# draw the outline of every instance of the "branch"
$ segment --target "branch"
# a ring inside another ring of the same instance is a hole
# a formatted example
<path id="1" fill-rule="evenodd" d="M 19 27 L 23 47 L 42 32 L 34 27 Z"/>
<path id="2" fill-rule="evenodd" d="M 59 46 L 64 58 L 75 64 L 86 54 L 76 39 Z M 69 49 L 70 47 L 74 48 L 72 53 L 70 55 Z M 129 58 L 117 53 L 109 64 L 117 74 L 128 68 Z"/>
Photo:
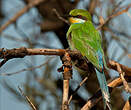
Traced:
<path id="1" fill-rule="evenodd" d="M 59 19 L 69 25 L 70 25 L 69 21 L 65 19 L 61 16 L 60 15 L 54 7 L 52 10 L 55 14 L 56 14 Z"/>
<path id="2" fill-rule="evenodd" d="M 118 63 L 118 62 L 111 60 L 109 60 L 108 65 L 109 68 L 114 70 L 118 71 L 117 68 L 117 64 L 121 65 L 120 66 L 120 67 L 125 74 L 125 76 L 131 76 L 131 68 L 128 67 Z"/>
<path id="3" fill-rule="evenodd" d="M 63 61 L 64 72 L 63 75 L 65 80 L 62 82 L 64 82 L 64 86 L 63 90 L 67 92 L 64 92 L 63 95 L 63 104 L 64 106 L 66 101 L 68 106 L 68 92 L 69 80 L 71 77 L 71 76 L 67 78 L 65 78 L 65 74 L 66 72 L 68 73 L 71 67 L 69 65 L 71 64 L 67 65 L 65 64 L 69 64 L 64 62 L 69 61 L 70 61 L 70 56 L 71 58 L 76 57 L 78 57 L 76 58 L 81 59 L 81 55 L 78 51 L 74 51 L 63 49 L 31 49 L 23 47 L 22 48 L 8 49 L 0 49 L 0 59 L 9 59 L 18 58 L 22 58 L 26 56 L 37 55 L 50 55 L 63 56 L 64 54 L 66 60 L 63 59 L 62 61 Z M 117 65 L 119 65 L 121 69 L 125 74 L 125 78 L 128 82 L 131 81 L 130 79 L 129 81 L 129 77 L 131 80 L 131 68 L 128 67 L 118 63 L 112 60 L 110 60 L 108 66 L 109 68 L 117 71 L 120 72 Z M 87 103 L 81 110 L 85 110 L 85 106 L 86 108 L 90 108 L 93 107 L 101 98 L 102 100 L 101 96 L 100 89 L 93 97 L 89 99 Z M 114 80 L 110 83 L 108 85 L 111 90 L 116 87 L 122 85 L 123 82 L 121 78 L 118 78 Z M 65 99 L 64 97 L 65 95 Z"/>
<path id="4" fill-rule="evenodd" d="M 114 64 L 116 67 L 119 74 L 121 78 L 126 91 L 126 92 L 130 92 L 131 94 L 131 89 L 128 84 L 124 77 L 124 72 L 123 72 L 121 67 L 119 63 L 115 62 L 114 63 Z"/>
<path id="5" fill-rule="evenodd" d="M 99 30 L 108 22 L 113 18 L 114 18 L 122 14 L 127 12 L 131 6 L 131 4 L 129 4 L 126 8 L 122 10 L 115 13 L 116 14 L 113 13 L 112 15 L 105 19 L 104 23 L 100 24 L 97 28 L 97 30 Z"/>
<path id="6" fill-rule="evenodd" d="M 102 101 L 102 96 L 100 88 L 87 102 L 81 109 L 82 110 L 90 110 L 95 104 L 96 106 L 96 102 L 97 104 L 101 99 Z M 114 88 L 117 87 L 121 86 L 123 82 L 121 78 L 117 78 L 115 79 L 111 82 L 108 84 L 109 90 L 110 94 Z M 126 78 L 127 81 L 131 82 L 131 76 L 130 78 Z"/>
<path id="7" fill-rule="evenodd" d="M 46 0 L 33 0 L 23 8 L 18 12 L 10 19 L 4 24 L 0 27 L 0 33 L 8 27 L 9 25 L 13 23 L 21 16 L 31 8 L 45 1 Z"/>
<path id="8" fill-rule="evenodd" d="M 131 95 L 128 100 L 126 102 L 123 108 L 123 110 L 131 110 Z"/>
<path id="9" fill-rule="evenodd" d="M 62 110 L 69 110 L 68 98 L 69 92 L 69 82 L 72 77 L 72 68 L 71 59 L 69 53 L 66 52 L 64 56 L 62 57 L 62 61 L 64 69 L 63 76 L 63 93 L 62 106 Z"/>
<path id="10" fill-rule="evenodd" d="M 18 88 L 21 93 L 26 99 L 28 103 L 32 109 L 33 110 L 37 110 L 33 103 L 31 101 L 28 97 L 28 95 L 27 97 L 19 86 L 18 87 Z"/>
<path id="11" fill-rule="evenodd" d="M 25 71 L 29 71 L 40 68 L 44 66 L 53 58 L 55 57 L 53 57 L 49 59 L 42 64 L 40 64 L 40 65 L 29 68 L 22 69 L 18 71 L 14 72 L 6 73 L 1 73 L 0 75 L 3 76 L 8 76 L 16 74 L 18 74 Z"/>
<path id="12" fill-rule="evenodd" d="M 131 92 L 131 88 L 130 90 L 128 83 L 127 82 L 128 80 L 130 83 L 131 76 L 129 75 L 130 76 L 126 77 L 126 79 L 124 78 L 122 69 L 129 72 L 130 73 L 130 71 L 129 71 L 131 68 L 129 68 L 114 61 L 109 61 L 109 66 L 116 70 L 117 70 L 120 75 L 120 78 L 118 78 L 114 80 L 108 84 L 110 92 L 112 92 L 112 89 L 123 84 L 125 88 L 125 89 L 127 92 Z M 81 110 L 88 110 L 92 108 L 96 103 L 102 99 L 101 92 L 101 90 L 100 90 L 94 95 L 92 95 L 94 96 L 90 98 L 84 106 L 83 106 Z"/>
<path id="13" fill-rule="evenodd" d="M 71 58 L 76 57 L 78 59 L 82 59 L 81 56 L 81 54 L 77 51 L 68 50 L 64 49 L 31 49 L 23 47 L 19 48 L 9 49 L 0 49 L 0 59 L 9 59 L 18 58 L 22 58 L 26 56 L 37 55 L 52 55 L 61 56 L 65 54 L 67 52 L 69 53 Z M 118 63 L 119 64 L 122 70 L 125 74 L 125 76 L 131 76 L 131 68 L 128 67 Z M 114 60 L 109 60 L 108 65 L 109 68 L 114 70 L 118 71 L 117 68 L 116 64 L 114 64 L 118 62 L 112 61 Z"/>
<path id="14" fill-rule="evenodd" d="M 69 105 L 73 97 L 77 92 L 80 88 L 85 82 L 88 78 L 89 77 L 85 77 L 80 83 L 78 86 L 75 90 L 75 92 L 74 90 L 68 101 L 68 103 Z"/>

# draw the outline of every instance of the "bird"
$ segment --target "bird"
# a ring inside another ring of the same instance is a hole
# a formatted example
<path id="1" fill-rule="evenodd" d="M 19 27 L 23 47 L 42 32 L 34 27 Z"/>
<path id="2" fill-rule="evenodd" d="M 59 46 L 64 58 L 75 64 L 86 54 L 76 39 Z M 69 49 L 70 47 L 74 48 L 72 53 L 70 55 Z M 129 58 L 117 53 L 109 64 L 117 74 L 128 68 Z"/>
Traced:
<path id="1" fill-rule="evenodd" d="M 105 59 L 104 52 L 101 45 L 102 43 L 102 39 L 99 32 L 96 29 L 92 22 L 92 19 L 90 14 L 87 10 L 81 9 L 74 9 L 69 12 L 69 21 L 71 24 L 66 34 L 70 49 L 72 50 L 76 50 L 80 52 L 81 53 L 83 58 L 91 63 L 95 68 L 97 78 L 101 89 L 104 105 L 104 109 L 106 109 L 106 106 L 111 110 L 110 99 L 109 89 L 108 88 L 105 75 L 104 73 L 104 69 L 108 69 L 106 63 Z"/>

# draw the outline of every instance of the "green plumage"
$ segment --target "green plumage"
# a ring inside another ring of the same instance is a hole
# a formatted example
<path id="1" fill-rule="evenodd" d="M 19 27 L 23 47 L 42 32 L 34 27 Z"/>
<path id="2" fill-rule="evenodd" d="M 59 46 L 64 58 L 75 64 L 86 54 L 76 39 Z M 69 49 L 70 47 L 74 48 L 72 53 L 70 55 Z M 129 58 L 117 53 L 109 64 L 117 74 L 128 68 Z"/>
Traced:
<path id="1" fill-rule="evenodd" d="M 101 47 L 101 38 L 98 31 L 96 30 L 91 22 L 92 21 L 86 21 L 85 23 L 81 24 L 72 24 L 69 29 L 67 33 L 67 37 L 69 44 L 71 48 L 72 49 L 76 49 L 80 51 L 82 55 L 87 57 L 88 59 L 97 69 L 101 70 L 102 67 L 99 64 L 99 62 L 97 52 L 99 49 L 103 54 L 103 51 Z M 71 39 L 70 37 L 71 35 Z"/>
<path id="2" fill-rule="evenodd" d="M 91 21 L 91 17 L 88 11 L 80 9 L 75 9 L 70 12 L 70 15 L 74 16 L 75 18 L 72 17 L 72 23 L 67 33 L 67 38 L 71 49 L 80 51 L 80 52 L 83 56 L 84 57 L 95 66 L 96 70 L 97 77 L 99 82 L 103 97 L 105 108 L 106 106 L 107 105 L 110 110 L 111 110 L 111 108 L 108 102 L 110 102 L 109 96 L 110 98 L 109 91 L 107 85 L 106 79 L 104 73 L 104 68 L 107 68 L 104 56 L 104 54 L 103 50 L 101 46 L 101 37 L 98 31 L 96 30 Z M 80 17 L 84 19 L 82 19 L 78 18 Z"/>
<path id="3" fill-rule="evenodd" d="M 88 20 L 89 21 L 91 21 L 91 16 L 89 12 L 85 10 L 81 9 L 75 9 L 71 11 L 70 12 L 69 14 L 73 16 L 81 15 L 86 17 Z"/>

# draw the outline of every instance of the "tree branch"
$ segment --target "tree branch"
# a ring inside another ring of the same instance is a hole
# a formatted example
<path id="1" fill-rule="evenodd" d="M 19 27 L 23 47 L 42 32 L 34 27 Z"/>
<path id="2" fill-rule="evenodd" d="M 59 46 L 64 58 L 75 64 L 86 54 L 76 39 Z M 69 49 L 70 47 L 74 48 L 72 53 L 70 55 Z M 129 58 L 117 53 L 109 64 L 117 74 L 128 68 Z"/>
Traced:
<path id="1" fill-rule="evenodd" d="M 59 19 L 69 25 L 70 25 L 69 21 L 65 19 L 61 16 L 60 15 L 54 7 L 52 10 L 55 14 L 56 14 Z"/>
<path id="2" fill-rule="evenodd" d="M 82 110 L 90 110 L 95 104 L 96 106 L 96 102 L 97 104 L 102 98 L 101 90 L 99 89 L 87 102 L 81 109 Z M 121 78 L 117 78 L 115 79 L 111 82 L 108 84 L 109 90 L 110 94 L 114 88 L 119 86 L 122 85 L 123 82 Z M 130 78 L 131 79 L 131 77 L 129 78 L 125 78 L 127 79 L 127 81 L 131 82 Z"/>
<path id="3" fill-rule="evenodd" d="M 62 110 L 69 110 L 68 98 L 69 92 L 69 82 L 72 77 L 72 68 L 71 59 L 69 53 L 66 52 L 64 55 L 63 57 L 62 55 L 62 61 L 64 69 L 63 76 L 63 93 L 62 106 Z"/>
<path id="4" fill-rule="evenodd" d="M 0 27 L 0 33 L 4 30 L 11 24 L 13 23 L 21 16 L 31 8 L 41 3 L 42 2 L 46 1 L 44 0 L 33 0 L 23 8 L 18 12 L 10 19 L 4 24 Z"/>
<path id="5" fill-rule="evenodd" d="M 55 57 L 53 57 L 49 59 L 43 63 L 37 66 L 36 66 L 29 68 L 25 68 L 15 72 L 3 73 L 0 74 L 0 75 L 5 76 L 9 76 L 21 73 L 22 72 L 29 71 L 40 68 L 44 66 L 53 58 Z M 0 66 L 1 66 L 1 65 L 0 64 Z"/>
<path id="6" fill-rule="evenodd" d="M 115 13 L 114 14 L 115 9 L 113 12 L 113 14 L 107 18 L 106 18 L 104 22 L 97 27 L 97 30 L 99 30 L 108 22 L 113 18 L 115 18 L 115 17 L 120 15 L 126 12 L 131 8 L 131 4 L 129 4 L 126 8 L 122 10 Z"/>
<path id="7" fill-rule="evenodd" d="M 80 83 L 75 90 L 75 92 L 74 90 L 68 101 L 68 103 L 69 105 L 73 97 L 77 92 L 80 88 L 85 82 L 88 78 L 89 77 L 85 77 Z"/>
<path id="8" fill-rule="evenodd" d="M 120 67 L 125 74 L 125 76 L 131 76 L 131 68 L 128 67 L 118 63 L 118 62 L 111 60 L 109 60 L 108 65 L 109 68 L 114 70 L 118 71 L 117 68 L 117 64 L 121 65 L 120 66 Z"/>
<path id="9" fill-rule="evenodd" d="M 18 58 L 22 58 L 26 56 L 37 55 L 52 55 L 61 56 L 65 54 L 67 52 L 69 53 L 71 58 L 76 57 L 79 59 L 83 59 L 81 58 L 81 54 L 77 51 L 68 50 L 64 49 L 31 49 L 23 47 L 19 48 L 9 49 L 0 49 L 0 59 L 9 59 Z M 118 63 L 120 66 L 122 70 L 125 74 L 125 76 L 131 76 L 131 68 L 128 67 Z M 118 71 L 117 68 L 116 63 L 118 62 L 111 60 L 109 60 L 108 65 L 109 68 L 114 70 Z"/>
<path id="10" fill-rule="evenodd" d="M 37 110 L 35 106 L 31 101 L 28 96 L 27 97 L 19 86 L 18 87 L 18 88 L 21 93 L 25 98 L 32 109 L 33 110 Z"/>
<path id="11" fill-rule="evenodd" d="M 126 102 L 123 108 L 123 110 L 131 110 L 131 95 L 128 100 Z"/>
<path id="12" fill-rule="evenodd" d="M 116 67 L 119 74 L 121 78 L 126 91 L 126 92 L 130 92 L 131 94 L 131 89 L 128 84 L 124 77 L 124 72 L 123 72 L 121 67 L 119 63 L 115 62 L 114 63 L 114 64 Z"/>

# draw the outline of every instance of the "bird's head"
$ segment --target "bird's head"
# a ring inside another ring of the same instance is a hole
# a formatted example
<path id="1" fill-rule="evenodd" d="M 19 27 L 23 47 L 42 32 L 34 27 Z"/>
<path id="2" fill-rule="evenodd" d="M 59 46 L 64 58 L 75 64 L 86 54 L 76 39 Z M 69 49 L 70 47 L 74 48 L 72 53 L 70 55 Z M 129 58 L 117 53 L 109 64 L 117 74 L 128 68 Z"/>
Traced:
<path id="1" fill-rule="evenodd" d="M 81 9 L 75 9 L 71 10 L 69 14 L 71 17 L 69 18 L 69 22 L 72 23 L 84 23 L 86 21 L 91 21 L 91 16 L 89 12 L 85 10 Z"/>

